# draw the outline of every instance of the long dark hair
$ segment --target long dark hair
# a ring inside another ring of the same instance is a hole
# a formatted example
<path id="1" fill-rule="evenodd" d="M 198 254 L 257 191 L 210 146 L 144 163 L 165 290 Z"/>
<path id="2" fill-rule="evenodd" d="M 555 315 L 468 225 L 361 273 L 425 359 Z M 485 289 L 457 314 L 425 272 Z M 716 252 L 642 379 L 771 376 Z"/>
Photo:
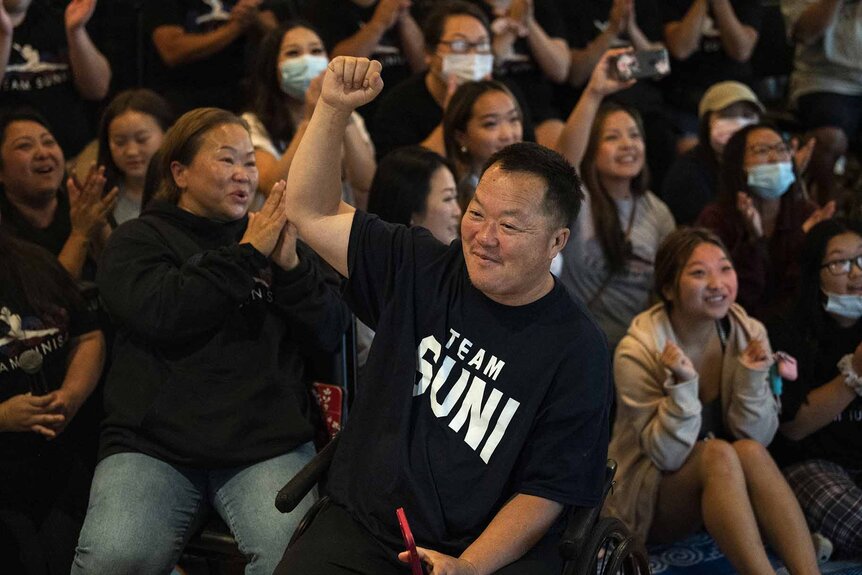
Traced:
<path id="1" fill-rule="evenodd" d="M 845 233 L 854 233 L 862 238 L 862 222 L 845 218 L 833 218 L 819 223 L 810 229 L 805 238 L 799 260 L 800 264 L 800 276 L 795 309 L 797 321 L 808 333 L 812 341 L 817 341 L 825 329 L 827 314 L 823 307 L 824 296 L 821 290 L 820 276 L 822 263 L 829 241 L 833 238 Z"/>
<path id="2" fill-rule="evenodd" d="M 434 173 L 441 168 L 453 169 L 447 160 L 431 150 L 418 146 L 408 146 L 393 150 L 382 159 L 376 170 L 369 192 L 368 211 L 376 214 L 385 221 L 409 225 L 413 215 L 424 215 L 430 190 L 430 181 Z"/>
<path id="3" fill-rule="evenodd" d="M 175 118 L 175 114 L 166 100 L 156 93 L 148 89 L 133 89 L 121 92 L 114 97 L 103 113 L 100 122 L 98 138 L 98 164 L 105 166 L 105 175 L 106 179 L 105 192 L 109 191 L 121 181 L 124 177 L 117 166 L 110 151 L 110 144 L 109 131 L 111 122 L 119 116 L 128 111 L 135 111 L 152 117 L 163 132 L 167 132 Z"/>
<path id="4" fill-rule="evenodd" d="M 636 110 L 615 102 L 607 102 L 602 105 L 597 113 L 590 130 L 589 140 L 580 167 L 580 173 L 590 197 L 593 222 L 596 234 L 611 272 L 622 269 L 631 250 L 619 220 L 619 214 L 614 201 L 601 183 L 596 164 L 597 155 L 601 142 L 601 134 L 606 120 L 612 113 L 623 112 L 633 118 L 642 138 L 645 133 L 641 117 Z M 636 199 L 647 191 L 649 177 L 646 162 L 644 162 L 643 170 L 631 181 L 631 195 Z"/>
<path id="5" fill-rule="evenodd" d="M 62 309 L 72 311 L 83 309 L 84 303 L 77 286 L 71 277 L 59 264 L 54 256 L 41 247 L 13 236 L 8 230 L 0 225 L 0 286 L 13 286 L 29 305 L 39 316 L 52 316 Z"/>
<path id="6" fill-rule="evenodd" d="M 249 104 L 248 108 L 257 118 L 266 129 L 273 141 L 279 146 L 285 146 L 293 138 L 296 128 L 288 110 L 287 103 L 294 100 L 282 90 L 277 75 L 277 66 L 281 44 L 285 34 L 296 28 L 307 28 L 320 37 L 320 33 L 312 24 L 300 19 L 290 19 L 265 35 L 259 44 L 251 78 Z"/>

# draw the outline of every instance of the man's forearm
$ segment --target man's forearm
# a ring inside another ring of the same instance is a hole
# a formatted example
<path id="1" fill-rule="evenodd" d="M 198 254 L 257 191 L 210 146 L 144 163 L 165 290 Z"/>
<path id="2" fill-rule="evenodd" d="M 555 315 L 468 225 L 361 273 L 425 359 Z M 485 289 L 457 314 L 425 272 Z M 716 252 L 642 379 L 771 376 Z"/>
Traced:
<path id="1" fill-rule="evenodd" d="M 232 20 L 226 24 L 214 30 L 204 33 L 188 33 L 178 26 L 167 26 L 156 28 L 152 35 L 152 41 L 159 55 L 166 66 L 170 68 L 201 60 L 219 52 L 228 46 L 242 34 L 242 28 L 236 21 Z"/>
<path id="2" fill-rule="evenodd" d="M 460 559 L 467 561 L 475 567 L 479 575 L 491 574 L 521 557 L 541 539 L 563 511 L 563 506 L 559 503 L 540 497 L 522 494 L 517 494 L 501 509 L 475 542 L 465 550 Z"/>
<path id="3" fill-rule="evenodd" d="M 345 55 L 359 57 L 370 57 L 378 45 L 387 28 L 374 20 L 371 20 L 357 32 L 353 35 L 337 43 L 333 48 L 331 56 L 333 58 L 340 55 Z"/>
<path id="4" fill-rule="evenodd" d="M 104 98 L 108 92 L 111 76 L 111 69 L 107 60 L 93 43 L 84 27 L 73 30 L 67 30 L 67 40 L 70 64 L 75 86 L 81 96 L 86 99 L 97 100 Z"/>
<path id="5" fill-rule="evenodd" d="M 595 38 L 592 42 L 582 49 L 572 49 L 570 52 L 570 67 L 568 77 L 569 84 L 574 87 L 581 87 L 588 81 L 593 70 L 603 54 L 610 48 L 617 35 L 609 31 L 605 31 Z"/>
<path id="6" fill-rule="evenodd" d="M 686 60 L 699 46 L 704 19 L 707 13 L 708 0 L 695 0 L 682 20 L 668 23 L 665 27 L 665 42 L 672 56 L 679 60 Z"/>

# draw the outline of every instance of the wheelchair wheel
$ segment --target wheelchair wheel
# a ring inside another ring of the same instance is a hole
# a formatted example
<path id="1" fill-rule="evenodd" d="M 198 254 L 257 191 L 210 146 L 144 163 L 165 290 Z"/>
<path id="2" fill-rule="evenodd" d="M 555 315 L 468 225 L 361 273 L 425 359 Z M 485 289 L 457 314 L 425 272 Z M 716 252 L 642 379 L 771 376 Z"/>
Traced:
<path id="1" fill-rule="evenodd" d="M 644 562 L 639 559 L 637 545 L 624 525 L 616 518 L 607 517 L 599 520 L 596 524 L 576 559 L 568 565 L 564 571 L 564 575 L 616 575 L 620 573 L 627 575 L 649 575 L 648 565 L 644 571 Z"/>

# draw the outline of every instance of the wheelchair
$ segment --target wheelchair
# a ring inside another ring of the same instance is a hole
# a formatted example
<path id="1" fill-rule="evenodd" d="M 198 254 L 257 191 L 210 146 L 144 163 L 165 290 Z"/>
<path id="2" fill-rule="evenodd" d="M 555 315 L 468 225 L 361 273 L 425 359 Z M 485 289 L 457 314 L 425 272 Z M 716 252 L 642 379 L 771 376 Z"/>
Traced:
<path id="1" fill-rule="evenodd" d="M 645 548 L 618 519 L 609 517 L 599 518 L 605 500 L 613 485 L 617 466 L 615 461 L 608 459 L 601 500 L 597 507 L 573 507 L 567 510 L 566 528 L 557 548 L 564 561 L 562 575 L 650 575 L 649 563 Z M 336 436 L 295 476 L 279 491 L 275 503 L 278 510 L 284 513 L 292 511 L 323 477 L 330 466 L 340 437 Z M 312 523 L 316 516 L 328 503 L 328 496 L 322 496 L 312 507 L 301 520 L 288 544 L 288 548 L 297 541 Z"/>

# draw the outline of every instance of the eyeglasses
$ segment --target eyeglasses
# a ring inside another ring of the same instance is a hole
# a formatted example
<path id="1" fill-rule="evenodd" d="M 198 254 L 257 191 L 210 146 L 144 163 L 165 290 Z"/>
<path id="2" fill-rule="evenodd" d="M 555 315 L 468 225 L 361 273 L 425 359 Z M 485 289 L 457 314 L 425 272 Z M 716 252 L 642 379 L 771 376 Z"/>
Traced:
<path id="1" fill-rule="evenodd" d="M 491 53 L 491 46 L 489 41 L 485 39 L 476 42 L 472 42 L 462 39 L 455 39 L 447 41 L 441 40 L 439 43 L 447 46 L 452 53 L 459 54 L 463 54 L 473 50 L 478 53 L 483 54 Z"/>
<path id="2" fill-rule="evenodd" d="M 779 156 L 785 156 L 790 153 L 790 149 L 786 143 L 782 142 L 771 145 L 765 144 L 759 144 L 748 147 L 748 151 L 755 156 L 768 157 L 770 152 L 774 152 Z"/>
<path id="3" fill-rule="evenodd" d="M 830 274 L 834 276 L 840 276 L 849 274 L 851 270 L 852 265 L 854 265 L 862 271 L 862 254 L 851 258 L 832 260 L 821 265 L 821 269 L 825 268 L 829 270 Z"/>

